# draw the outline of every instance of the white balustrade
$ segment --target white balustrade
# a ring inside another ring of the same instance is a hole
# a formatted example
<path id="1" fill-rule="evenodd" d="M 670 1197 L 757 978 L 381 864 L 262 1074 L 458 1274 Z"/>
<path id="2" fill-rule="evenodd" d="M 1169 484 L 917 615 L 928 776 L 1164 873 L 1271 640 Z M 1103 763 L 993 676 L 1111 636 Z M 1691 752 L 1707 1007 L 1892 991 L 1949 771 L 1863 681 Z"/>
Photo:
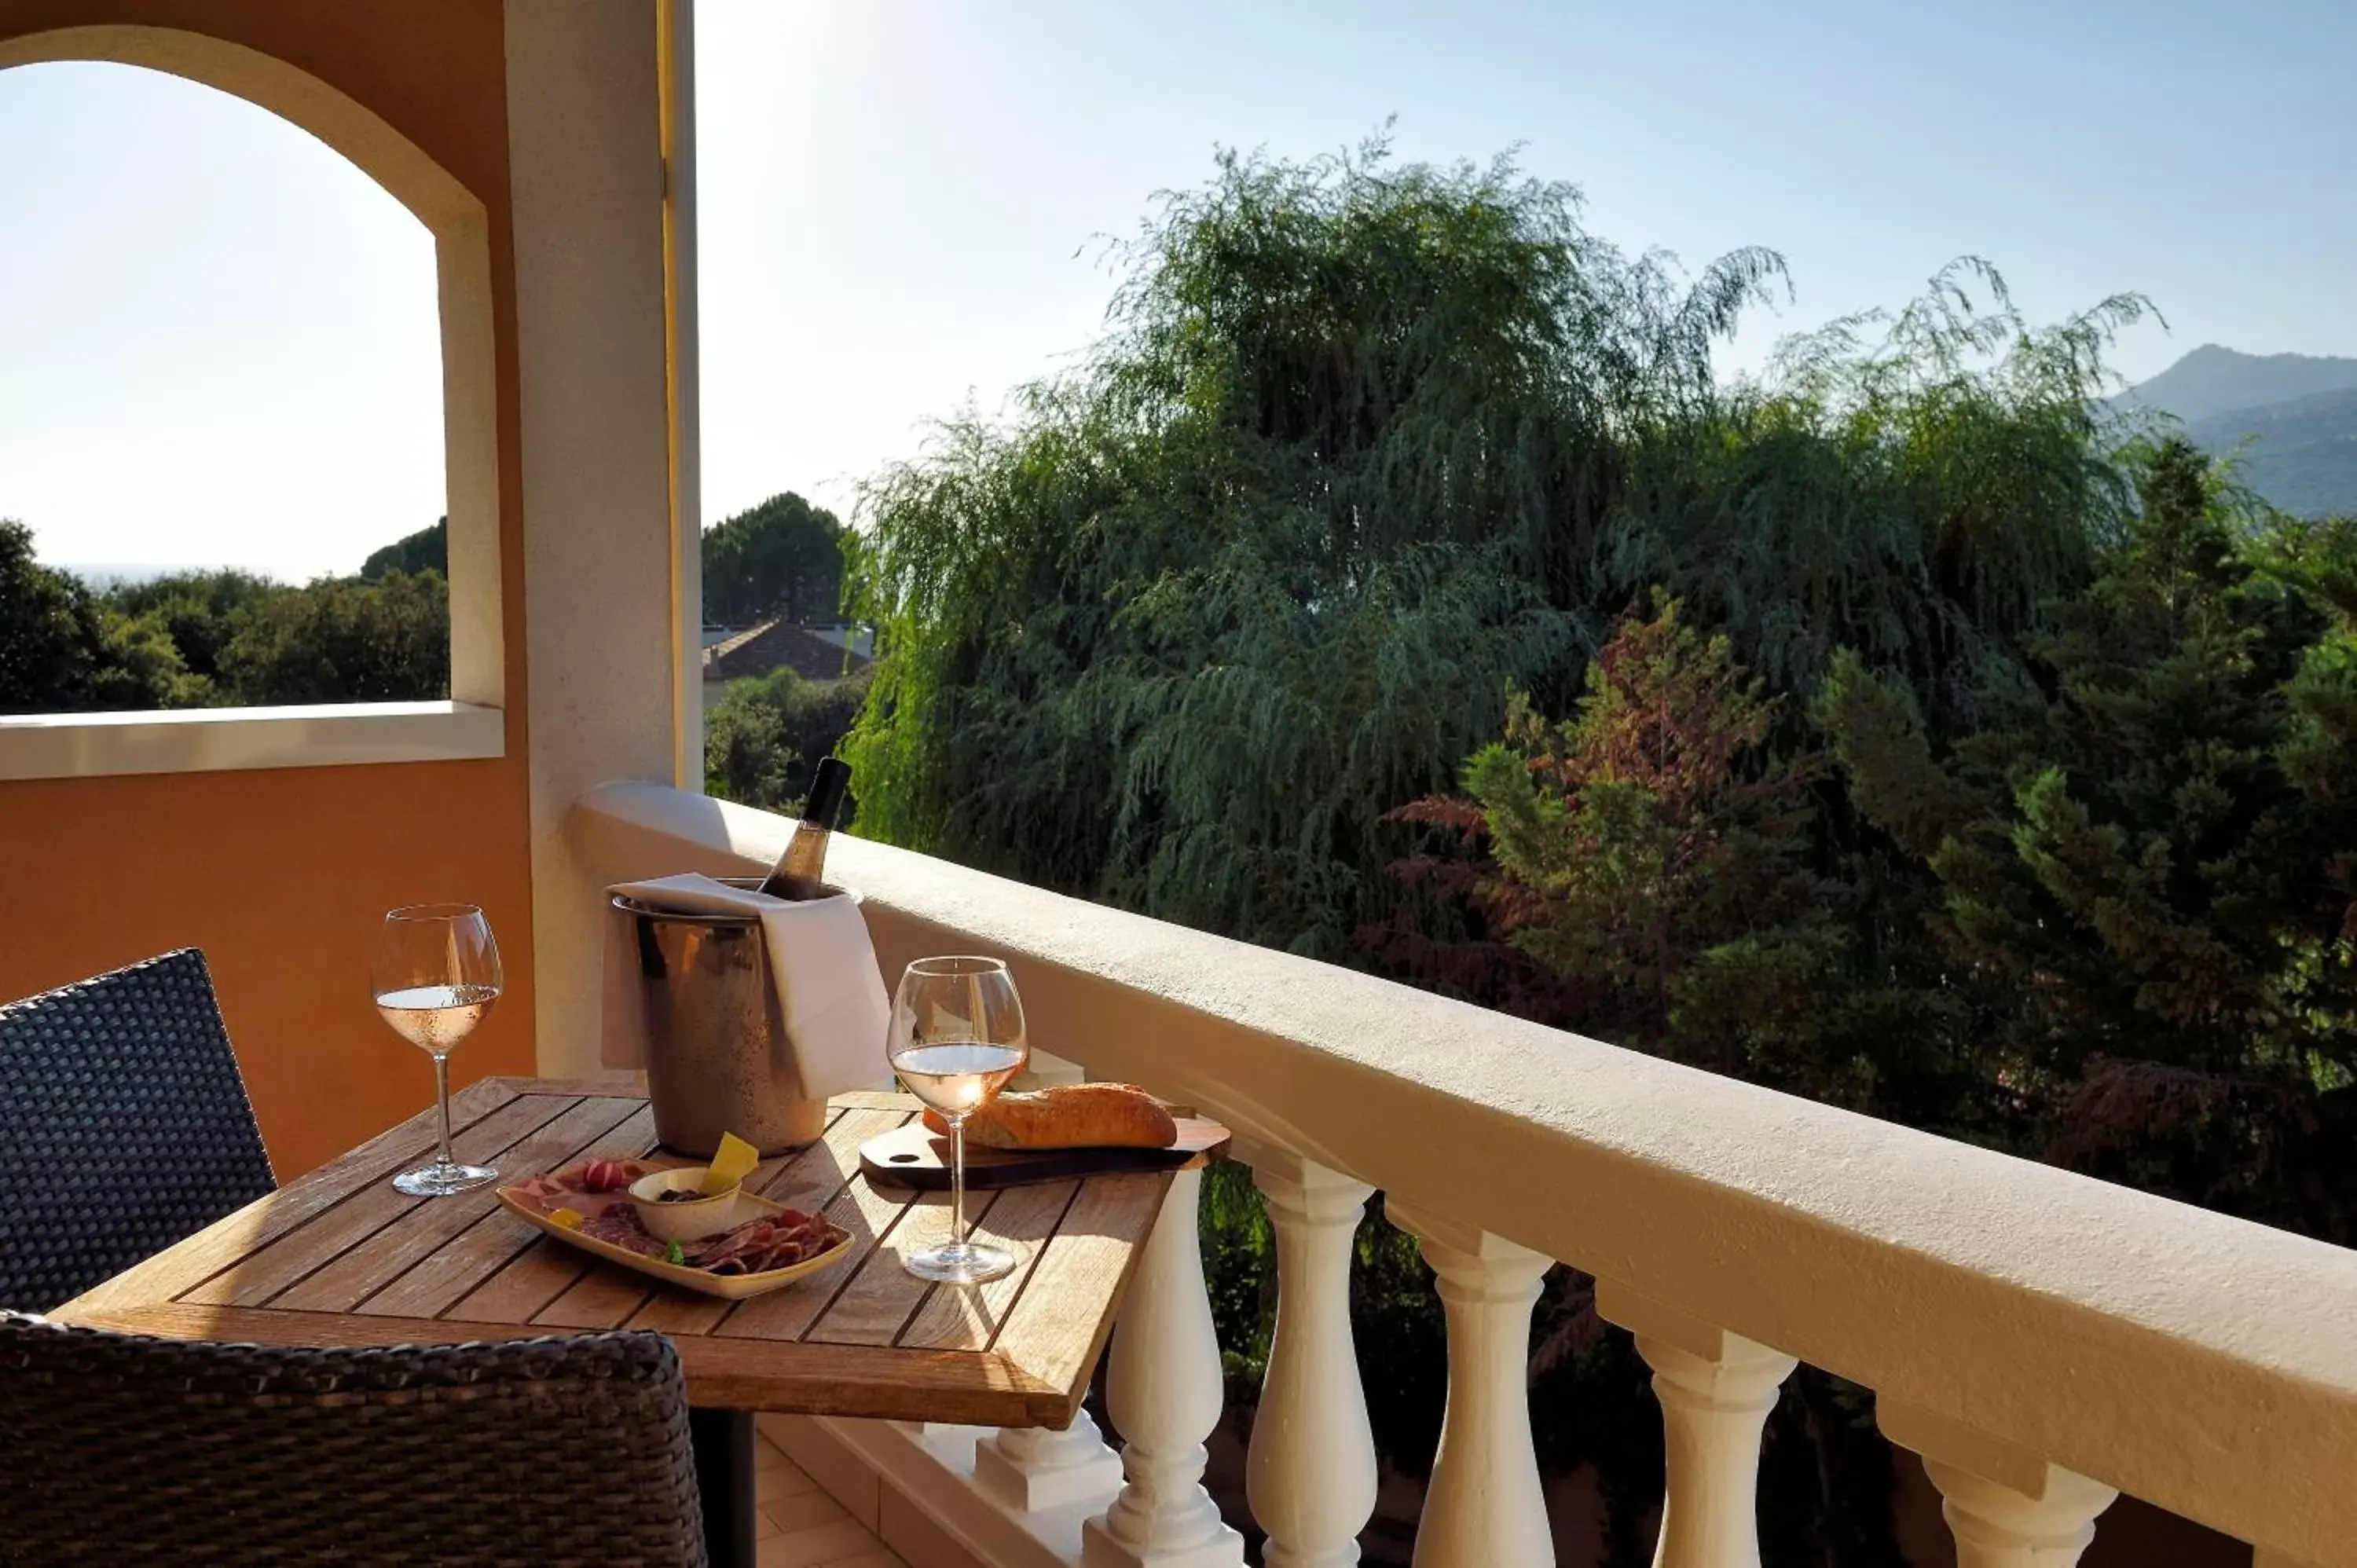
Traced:
<path id="1" fill-rule="evenodd" d="M 2115 1488 L 2055 1465 L 2024 1450 L 1930 1413 L 1884 1399 L 1878 1402 L 1878 1422 L 1887 1437 L 1921 1455 L 1925 1471 L 1943 1499 L 1943 1512 L 1956 1542 L 1957 1568 L 2072 1568 L 2093 1538 L 2095 1519 L 2118 1495 Z"/>
<path id="2" fill-rule="evenodd" d="M 1598 1280 L 1598 1315 L 1634 1332 L 1638 1351 L 1653 1371 L 1652 1385 L 1663 1412 L 1666 1485 L 1654 1568 L 1759 1568 L 1757 1485 L 1761 1434 L 1782 1383 L 1798 1364 L 1794 1359 L 1677 1311 L 1609 1281 Z"/>
<path id="3" fill-rule="evenodd" d="M 1101 907 L 856 837 L 835 846 L 888 972 L 923 951 L 1001 951 L 1018 965 L 1035 1032 L 1075 1049 L 1091 1077 L 1137 1080 L 1222 1108 L 1245 1146 L 1306 1128 L 1331 1170 L 1262 1165 L 1280 1253 L 1281 1320 L 1246 1477 L 1278 1568 L 1344 1568 L 1367 1507 L 1368 1444 L 1346 1334 L 1348 1230 L 1362 1176 L 1426 1207 L 1391 1206 L 1437 1270 L 1448 1327 L 1449 1402 L 1416 1553 L 1421 1568 L 1522 1568 L 1552 1561 L 1526 1408 L 1528 1314 L 1550 1256 L 1642 1275 L 1658 1308 L 1604 1287 L 1602 1310 L 1636 1330 L 1663 1407 L 1668 1461 L 1661 1568 L 1753 1568 L 1759 1432 L 1791 1353 L 1875 1390 L 1886 1432 L 1925 1455 L 1967 1568 L 2061 1568 L 2077 1561 L 2115 1485 L 2259 1545 L 2255 1568 L 2327 1568 L 2357 1535 L 2357 1257 L 2345 1250 L 1729 1080 L 1446 998 Z M 1177 1184 L 1114 1338 L 1114 1416 L 1127 1442 L 1118 1483 L 1090 1434 L 918 1434 L 883 1426 L 930 1487 L 1023 1526 L 991 1559 L 1005 1568 L 1235 1565 L 1242 1554 L 1200 1484 L 1222 1386 L 1192 1223 L 1199 1176 Z M 652 784 L 613 783 L 578 802 L 566 832 L 601 883 L 679 870 L 759 871 L 788 829 L 778 818 Z M 543 993 L 596 994 L 595 948 L 542 944 Z M 1723 1320 L 1777 1325 L 1777 1350 L 1710 1326 Z M 2205 1435 L 2255 1431 L 2278 1441 L 2210 1443 Z M 577 890 L 553 883 L 541 900 L 554 908 Z M 2104 1481 L 2046 1462 L 2064 1454 Z M 1071 1069 L 1039 1058 L 1040 1081 Z"/>
<path id="4" fill-rule="evenodd" d="M 1555 1559 L 1531 1434 L 1527 1391 L 1530 1323 L 1541 1280 L 1553 1260 L 1486 1231 L 1411 1208 L 1387 1197 L 1385 1211 L 1394 1223 L 1415 1236 L 1436 1274 L 1447 1326 L 1448 1380 L 1443 1425 L 1413 1554 L 1414 1568 L 1549 1568 Z"/>
<path id="5" fill-rule="evenodd" d="M 1008 1507 L 1024 1512 L 1039 1512 L 1100 1498 L 1122 1482 L 1122 1460 L 1104 1442 L 1092 1418 L 1083 1408 L 1063 1432 L 1046 1428 L 1003 1428 L 981 1439 L 974 1451 L 974 1479 L 978 1489 Z"/>
<path id="6" fill-rule="evenodd" d="M 1350 1320 L 1349 1273 L 1355 1232 L 1372 1187 L 1280 1149 L 1247 1153 L 1266 1203 L 1275 1239 L 1278 1281 L 1276 1322 L 1248 1456 L 1248 1495 L 1254 1520 L 1267 1534 L 1263 1558 L 1268 1568 L 1347 1568 L 1360 1558 L 1356 1537 L 1373 1509 L 1377 1487 L 1376 1459 Z"/>
<path id="7" fill-rule="evenodd" d="M 1207 1456 L 1203 1442 L 1217 1423 L 1224 1402 L 1222 1367 L 1205 1286 L 1197 1226 L 1201 1171 L 1189 1169 L 1175 1176 L 1159 1218 L 1141 1254 L 1114 1331 L 1108 1371 L 1108 1408 L 1123 1439 L 1124 1487 L 1107 1511 L 1082 1526 L 1085 1568 L 1234 1568 L 1243 1563 L 1243 1537 L 1225 1525 L 1200 1481 Z"/>

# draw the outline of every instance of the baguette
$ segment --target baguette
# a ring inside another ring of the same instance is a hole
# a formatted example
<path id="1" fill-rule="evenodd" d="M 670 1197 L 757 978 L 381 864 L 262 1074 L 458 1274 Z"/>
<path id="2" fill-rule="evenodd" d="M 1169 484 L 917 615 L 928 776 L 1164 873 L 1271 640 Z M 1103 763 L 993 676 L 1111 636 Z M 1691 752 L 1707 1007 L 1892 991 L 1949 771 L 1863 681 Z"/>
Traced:
<path id="1" fill-rule="evenodd" d="M 1091 1147 L 1168 1147 L 1177 1141 L 1177 1123 L 1168 1110 L 1141 1089 L 1126 1084 L 1092 1083 L 1060 1086 L 1028 1093 L 1003 1094 L 973 1114 L 966 1122 L 966 1135 L 980 1146 L 1006 1149 L 1052 1149 Z M 926 1111 L 923 1123 L 934 1133 L 947 1133 L 947 1124 L 937 1112 Z"/>

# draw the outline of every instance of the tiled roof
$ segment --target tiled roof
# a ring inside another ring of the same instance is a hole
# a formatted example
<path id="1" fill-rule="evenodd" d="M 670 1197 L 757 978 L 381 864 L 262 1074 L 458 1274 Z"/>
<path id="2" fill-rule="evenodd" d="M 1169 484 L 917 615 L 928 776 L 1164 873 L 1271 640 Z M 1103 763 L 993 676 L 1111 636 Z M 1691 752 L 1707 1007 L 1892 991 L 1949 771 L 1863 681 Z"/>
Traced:
<path id="1" fill-rule="evenodd" d="M 831 680 L 864 669 L 869 660 L 828 641 L 808 628 L 776 619 L 735 635 L 703 650 L 703 671 L 705 681 L 726 681 L 768 674 L 785 665 L 802 675 L 813 680 Z"/>

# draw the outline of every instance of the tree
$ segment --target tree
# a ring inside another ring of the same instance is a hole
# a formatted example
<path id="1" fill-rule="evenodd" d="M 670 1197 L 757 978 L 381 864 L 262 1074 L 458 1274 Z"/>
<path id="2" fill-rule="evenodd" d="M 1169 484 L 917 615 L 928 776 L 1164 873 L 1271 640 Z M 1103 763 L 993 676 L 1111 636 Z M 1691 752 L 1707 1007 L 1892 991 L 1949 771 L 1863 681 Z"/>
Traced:
<path id="1" fill-rule="evenodd" d="M 43 567 L 36 561 L 30 530 L 19 522 L 0 519 L 0 714 L 133 710 L 159 706 L 188 691 L 186 673 L 167 631 L 157 623 L 118 616 L 70 574 Z"/>
<path id="2" fill-rule="evenodd" d="M 420 530 L 371 553 L 364 561 L 360 575 L 363 580 L 375 581 L 396 570 L 414 575 L 431 570 L 448 576 L 447 516 L 427 529 Z"/>
<path id="3" fill-rule="evenodd" d="M 2087 593 L 2057 606 L 2018 672 L 1997 671 L 1978 695 L 1979 724 L 1943 736 L 1921 723 L 1907 694 L 1854 654 L 1840 658 L 1815 706 L 1861 812 L 1927 871 L 1938 892 L 1929 918 L 1956 986 L 1981 998 L 1983 1070 L 2024 1095 L 2043 1151 L 2083 1170 L 2343 1241 L 2357 1238 L 2357 1187 L 2344 1159 L 2357 1073 L 2357 910 L 2349 879 L 2357 735 L 2349 725 L 2346 614 L 2328 592 L 2357 569 L 2347 528 L 2276 542 L 2188 443 L 2171 438 L 2140 454 L 2137 513 Z"/>
<path id="4" fill-rule="evenodd" d="M 830 510 L 813 508 L 799 495 L 786 491 L 721 522 L 703 535 L 704 616 L 708 624 L 741 626 L 779 618 L 804 625 L 833 620 L 841 601 L 845 529 Z"/>
<path id="5" fill-rule="evenodd" d="M 782 667 L 767 675 L 731 682 L 724 696 L 705 715 L 706 791 L 714 796 L 764 809 L 798 814 L 813 783 L 817 764 L 837 749 L 866 700 L 866 675 L 824 682 L 807 681 L 791 669 Z M 848 810 L 841 821 L 846 826 L 852 818 Z"/>
<path id="6" fill-rule="evenodd" d="M 1483 933 L 1470 943 L 1433 942 L 1404 910 L 1361 940 L 1427 983 L 1453 983 L 1556 1025 L 1838 1103 L 1866 1104 L 1874 1085 L 1848 1004 L 1876 989 L 1853 970 L 1839 884 L 1810 869 L 1816 755 L 1778 756 L 1767 746 L 1780 703 L 1731 658 L 1727 637 L 1698 632 L 1669 599 L 1651 614 L 1631 614 L 1590 663 L 1575 720 L 1550 724 L 1519 693 L 1510 698 L 1502 739 L 1482 747 L 1463 766 L 1463 796 L 1432 796 L 1392 813 L 1393 820 L 1449 830 L 1457 857 L 1415 856 L 1394 868 L 1405 880 L 1464 902 Z"/>
<path id="7" fill-rule="evenodd" d="M 1210 188 L 1172 196 L 1130 247 L 1108 338 L 1071 377 L 1029 389 L 1013 422 L 952 421 L 926 456 L 889 470 L 866 492 L 875 528 L 856 553 L 858 605 L 882 627 L 877 680 L 853 745 L 870 832 L 1056 886 L 1273 945 L 1334 957 L 1383 898 L 1382 811 L 1446 783 L 1457 758 L 1496 732 L 1509 680 L 1545 695 L 1567 688 L 1600 622 L 1587 601 L 1622 456 L 1614 427 L 1628 411 L 1684 406 L 1708 395 L 1708 341 L 1778 274 L 1772 255 L 1739 252 L 1683 290 L 1661 259 L 1629 260 L 1581 227 L 1576 190 L 1523 178 L 1504 160 L 1485 167 L 1394 166 L 1380 141 L 1354 156 L 1295 164 L 1225 156 Z"/>
<path id="8" fill-rule="evenodd" d="M 354 579 L 324 579 L 301 589 L 280 590 L 241 612 L 235 632 L 220 655 L 219 683 L 227 700 L 241 705 L 349 702 L 420 701 L 447 698 L 449 691 L 449 629 L 447 585 L 438 572 L 412 575 L 393 567 L 374 584 Z"/>
<path id="9" fill-rule="evenodd" d="M 186 671 L 186 678 L 166 706 L 194 706 L 218 701 L 221 658 L 242 623 L 255 615 L 267 613 L 269 605 L 298 592 L 251 573 L 225 570 L 171 574 L 142 582 L 113 585 L 103 595 L 103 607 L 128 626 L 151 622 L 173 647 Z"/>
<path id="10" fill-rule="evenodd" d="M 20 522 L 0 519 L 0 714 L 81 711 L 96 705 L 97 682 L 109 663 L 101 623 L 87 588 L 69 575 L 41 567 L 35 556 L 31 531 Z"/>
<path id="11" fill-rule="evenodd" d="M 1900 679 L 1943 715 L 1967 703 L 1986 662 L 2011 658 L 2053 602 L 2085 586 L 2100 552 L 2120 537 L 2133 507 L 2126 471 L 2111 455 L 2129 430 L 2102 397 L 2112 383 L 2104 355 L 2118 331 L 2151 312 L 2142 296 L 2121 294 L 2046 328 L 2024 320 L 1994 267 L 1967 256 L 1941 270 L 1921 296 L 1893 316 L 1867 312 L 1781 343 L 1767 372 L 1663 418 L 1639 418 L 1630 424 L 1628 470 L 1608 544 L 1613 582 L 1625 594 L 1659 583 L 1730 637 L 1736 656 L 1782 691 L 1812 692 L 1835 650 L 1847 646 Z"/>

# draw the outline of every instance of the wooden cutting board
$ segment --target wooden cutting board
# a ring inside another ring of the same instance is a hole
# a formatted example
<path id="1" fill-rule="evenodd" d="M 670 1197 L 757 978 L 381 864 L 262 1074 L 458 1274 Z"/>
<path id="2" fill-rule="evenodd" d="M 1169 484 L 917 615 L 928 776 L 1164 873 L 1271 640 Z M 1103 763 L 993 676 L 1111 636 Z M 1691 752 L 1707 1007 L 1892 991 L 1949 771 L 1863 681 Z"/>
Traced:
<path id="1" fill-rule="evenodd" d="M 974 1188 L 991 1188 L 1118 1172 L 1174 1170 L 1205 1164 L 1222 1151 L 1232 1137 L 1227 1127 L 1205 1118 L 1180 1116 L 1175 1144 L 1165 1148 L 1101 1147 L 1042 1150 L 1004 1150 L 967 1143 L 967 1185 Z M 863 1143 L 859 1150 L 862 1172 L 870 1181 L 898 1184 L 923 1190 L 947 1190 L 951 1185 L 949 1138 L 931 1132 L 920 1119 Z"/>

